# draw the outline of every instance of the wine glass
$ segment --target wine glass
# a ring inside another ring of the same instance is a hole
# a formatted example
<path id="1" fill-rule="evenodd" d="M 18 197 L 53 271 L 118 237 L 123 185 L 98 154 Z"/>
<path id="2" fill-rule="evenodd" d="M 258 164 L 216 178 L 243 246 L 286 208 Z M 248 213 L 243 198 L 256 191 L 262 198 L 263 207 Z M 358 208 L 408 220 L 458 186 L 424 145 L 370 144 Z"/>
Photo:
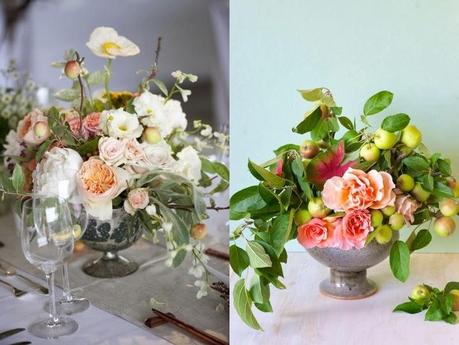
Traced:
<path id="1" fill-rule="evenodd" d="M 63 296 L 61 300 L 59 300 L 59 306 L 64 313 L 69 315 L 82 312 L 89 308 L 90 303 L 88 299 L 82 297 L 80 298 L 73 296 L 71 292 L 69 277 L 68 260 L 70 256 L 64 258 L 62 273 L 63 285 Z M 75 241 L 79 240 L 83 235 L 87 227 L 88 221 L 88 216 L 82 204 L 78 203 L 69 203 L 73 229 L 73 236 Z"/>
<path id="2" fill-rule="evenodd" d="M 22 209 L 22 218 L 21 241 L 22 249 L 25 256 L 28 261 L 42 270 L 45 274 L 49 290 L 49 302 L 50 310 L 48 319 L 40 321 L 29 326 L 28 331 L 35 336 L 42 338 L 55 338 L 74 333 L 78 328 L 78 324 L 73 319 L 61 316 L 57 313 L 56 308 L 54 281 L 54 273 L 65 257 L 69 255 L 73 250 L 74 243 L 72 222 L 69 208 L 65 201 L 56 197 L 35 197 L 24 202 Z"/>

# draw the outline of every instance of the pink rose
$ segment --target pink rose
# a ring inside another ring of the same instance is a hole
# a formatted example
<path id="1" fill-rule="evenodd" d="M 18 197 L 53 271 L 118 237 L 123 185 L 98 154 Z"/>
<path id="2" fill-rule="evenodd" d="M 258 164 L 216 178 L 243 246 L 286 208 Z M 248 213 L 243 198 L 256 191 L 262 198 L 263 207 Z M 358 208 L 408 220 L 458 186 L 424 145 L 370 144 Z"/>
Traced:
<path id="1" fill-rule="evenodd" d="M 71 131 L 74 136 L 79 136 L 80 132 L 80 123 L 81 123 L 79 114 L 76 110 L 72 109 L 68 109 L 60 112 L 64 115 L 64 121 L 68 124 Z"/>
<path id="2" fill-rule="evenodd" d="M 139 188 L 131 190 L 128 194 L 128 198 L 125 200 L 124 204 L 124 208 L 128 214 L 134 214 L 136 210 L 141 209 L 143 209 L 147 207 L 149 203 L 149 198 L 148 189 L 146 188 Z"/>
<path id="3" fill-rule="evenodd" d="M 334 247 L 336 242 L 335 241 L 335 235 L 336 227 L 340 225 L 339 222 L 331 222 L 326 219 L 315 218 L 308 222 L 298 227 L 298 234 L 297 238 L 299 242 L 303 247 L 307 248 L 320 247 L 318 248 Z"/>
<path id="4" fill-rule="evenodd" d="M 87 211 L 91 215 L 102 220 L 110 219 L 112 215 L 112 200 L 127 188 L 129 177 L 128 173 L 123 169 L 115 167 L 111 167 L 98 158 L 93 157 L 83 163 L 77 174 L 77 185 L 79 193 L 82 198 Z"/>
<path id="5" fill-rule="evenodd" d="M 48 123 L 48 118 L 44 115 L 42 111 L 38 109 L 35 109 L 30 112 L 19 122 L 18 127 L 18 138 L 23 141 L 27 144 L 32 145 L 39 145 L 49 138 L 50 134 Z"/>
<path id="6" fill-rule="evenodd" d="M 89 114 L 83 119 L 82 129 L 83 135 L 86 139 L 92 138 L 99 134 L 100 130 L 99 126 L 100 124 L 100 113 L 98 112 L 94 112 Z"/>
<path id="7" fill-rule="evenodd" d="M 406 222 L 411 223 L 409 224 L 413 223 L 414 219 L 414 214 L 416 210 L 420 207 L 420 204 L 415 200 L 408 195 L 397 195 L 396 202 L 395 200 L 395 205 L 396 211 L 404 216 Z"/>
<path id="8" fill-rule="evenodd" d="M 322 194 L 322 198 L 327 207 L 336 211 L 373 208 L 374 209 L 381 209 L 385 207 L 394 205 L 395 197 L 394 189 L 395 185 L 390 174 L 373 170 L 367 173 L 361 170 L 349 168 L 342 177 L 335 176 L 326 181 Z"/>
<path id="9" fill-rule="evenodd" d="M 356 210 L 348 212 L 343 218 L 342 221 L 342 225 L 336 233 L 337 246 L 341 249 L 348 250 L 355 247 L 355 248 L 360 249 L 364 247 L 366 239 L 369 233 L 374 230 L 371 223 L 371 213 L 367 210 Z"/>
<path id="10" fill-rule="evenodd" d="M 118 166 L 122 165 L 125 161 L 124 156 L 126 147 L 125 142 L 111 137 L 101 137 L 98 143 L 99 156 L 104 162 L 111 166 Z"/>

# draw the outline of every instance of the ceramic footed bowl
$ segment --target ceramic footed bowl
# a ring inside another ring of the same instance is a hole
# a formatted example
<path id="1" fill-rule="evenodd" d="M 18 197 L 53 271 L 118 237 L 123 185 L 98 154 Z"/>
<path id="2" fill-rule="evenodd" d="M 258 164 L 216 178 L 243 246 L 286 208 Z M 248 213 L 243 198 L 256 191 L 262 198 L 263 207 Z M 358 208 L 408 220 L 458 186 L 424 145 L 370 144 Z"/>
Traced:
<path id="1" fill-rule="evenodd" d="M 330 268 L 330 277 L 321 282 L 320 287 L 321 293 L 332 298 L 343 299 L 359 299 L 368 297 L 376 293 L 377 287 L 375 283 L 367 278 L 367 269 L 376 265 L 381 262 L 389 256 L 392 244 L 399 238 L 399 233 L 395 230 L 390 242 L 383 245 L 379 244 L 374 240 L 367 246 L 360 249 L 342 250 L 338 248 L 312 248 L 307 250 L 312 257 L 324 265 Z"/>

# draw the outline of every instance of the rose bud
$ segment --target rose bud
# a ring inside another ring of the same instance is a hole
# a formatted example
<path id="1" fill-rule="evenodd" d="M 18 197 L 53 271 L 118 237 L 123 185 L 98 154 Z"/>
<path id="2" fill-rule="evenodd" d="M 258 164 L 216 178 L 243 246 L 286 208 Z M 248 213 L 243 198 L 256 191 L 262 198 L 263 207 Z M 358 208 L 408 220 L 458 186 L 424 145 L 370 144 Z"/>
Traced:
<path id="1" fill-rule="evenodd" d="M 144 141 L 150 144 L 156 144 L 160 142 L 162 138 L 161 137 L 160 130 L 154 127 L 149 127 L 144 130 L 143 135 L 142 137 Z"/>
<path id="2" fill-rule="evenodd" d="M 64 74 L 70 79 L 77 79 L 81 72 L 81 68 L 79 63 L 75 60 L 72 60 L 67 62 L 64 68 Z"/>
<path id="3" fill-rule="evenodd" d="M 37 122 L 34 126 L 33 128 L 34 134 L 39 140 L 43 138 L 47 138 L 49 136 L 50 132 L 47 123 L 43 122 Z"/>
<path id="4" fill-rule="evenodd" d="M 208 225 L 200 223 L 202 224 L 197 224 L 193 227 L 191 231 L 191 235 L 194 239 L 201 240 L 205 238 L 208 231 L 207 226 Z"/>

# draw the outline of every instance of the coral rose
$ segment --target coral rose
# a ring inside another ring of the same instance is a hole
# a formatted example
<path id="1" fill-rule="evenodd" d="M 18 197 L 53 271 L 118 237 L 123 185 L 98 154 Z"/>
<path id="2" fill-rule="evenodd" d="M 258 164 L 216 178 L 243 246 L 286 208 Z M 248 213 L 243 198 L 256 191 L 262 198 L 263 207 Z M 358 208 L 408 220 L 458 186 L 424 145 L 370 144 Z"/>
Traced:
<path id="1" fill-rule="evenodd" d="M 148 190 L 147 188 L 138 188 L 132 190 L 128 193 L 128 197 L 125 201 L 124 204 L 124 208 L 126 212 L 132 215 L 134 214 L 136 210 L 141 209 L 143 209 L 147 207 L 149 203 L 149 199 Z"/>
<path id="2" fill-rule="evenodd" d="M 318 248 L 334 247 L 336 244 L 335 234 L 336 228 L 340 226 L 340 220 L 333 222 L 326 219 L 315 218 L 310 221 L 298 227 L 298 234 L 297 238 L 299 242 L 303 247 L 307 248 L 320 247 Z"/>
<path id="3" fill-rule="evenodd" d="M 61 111 L 60 114 L 64 117 L 64 121 L 69 125 L 70 130 L 74 136 L 79 136 L 81 123 L 79 113 L 74 109 L 67 109 Z"/>
<path id="4" fill-rule="evenodd" d="M 340 249 L 347 250 L 355 247 L 355 248 L 359 249 L 364 247 L 366 239 L 369 233 L 374 230 L 372 226 L 371 219 L 371 213 L 367 210 L 356 210 L 348 212 L 343 218 L 342 221 L 342 226 L 338 229 L 341 231 L 336 231 L 336 237 L 337 245 Z"/>
<path id="5" fill-rule="evenodd" d="M 51 134 L 48 126 L 48 118 L 44 115 L 42 111 L 38 109 L 34 109 L 25 116 L 18 124 L 18 138 L 23 141 L 27 144 L 32 145 L 39 145 L 49 138 L 50 134 Z"/>
<path id="6" fill-rule="evenodd" d="M 373 169 L 367 173 L 361 170 L 349 168 L 342 177 L 335 176 L 326 181 L 322 194 L 322 198 L 327 207 L 336 211 L 344 211 L 370 208 L 377 209 L 381 209 L 387 206 L 394 206 L 395 194 L 393 190 L 395 187 L 391 175 L 385 172 L 379 172 Z"/>
<path id="7" fill-rule="evenodd" d="M 95 137 L 100 131 L 99 124 L 100 126 L 100 113 L 98 112 L 94 112 L 89 114 L 83 119 L 82 128 L 82 133 L 85 139 L 87 139 Z"/>
<path id="8" fill-rule="evenodd" d="M 409 224 L 413 223 L 414 219 L 414 214 L 416 210 L 420 207 L 420 204 L 415 200 L 408 195 L 397 195 L 396 202 L 395 200 L 395 205 L 396 211 L 404 216 L 406 222 L 411 223 Z"/>
<path id="9" fill-rule="evenodd" d="M 77 175 L 77 183 L 79 192 L 88 213 L 93 216 L 102 220 L 110 219 L 112 215 L 112 200 L 128 187 L 129 175 L 123 168 L 111 167 L 98 158 L 91 158 L 83 163 Z"/>

